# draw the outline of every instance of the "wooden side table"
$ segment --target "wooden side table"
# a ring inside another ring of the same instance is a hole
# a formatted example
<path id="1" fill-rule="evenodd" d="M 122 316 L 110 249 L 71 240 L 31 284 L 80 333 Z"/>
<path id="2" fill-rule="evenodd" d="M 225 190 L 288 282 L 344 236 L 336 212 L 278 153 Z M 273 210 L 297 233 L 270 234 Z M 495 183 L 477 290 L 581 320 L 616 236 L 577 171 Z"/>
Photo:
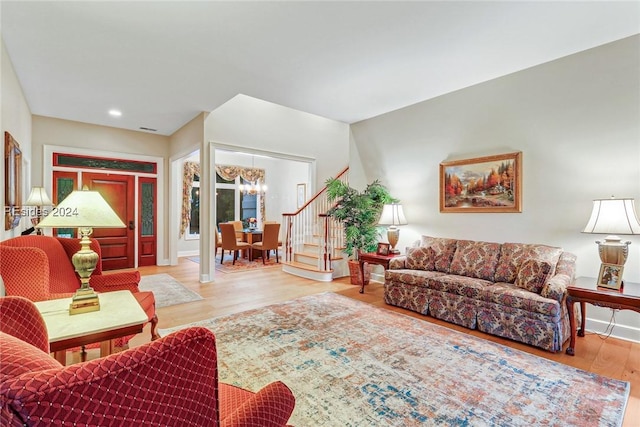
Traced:
<path id="1" fill-rule="evenodd" d="M 571 335 L 569 346 L 565 353 L 572 356 L 575 355 L 575 347 L 576 335 L 583 337 L 584 335 L 586 319 L 586 302 L 598 306 L 622 310 L 624 309 L 636 311 L 640 314 L 640 283 L 636 283 L 624 281 L 623 287 L 619 290 L 614 290 L 597 286 L 597 279 L 589 277 L 578 277 L 575 282 L 567 288 L 567 295 L 566 302 L 569 315 Z M 576 323 L 574 305 L 577 301 L 580 303 L 581 316 L 582 320 L 579 331 L 576 328 Z"/>
<path id="2" fill-rule="evenodd" d="M 364 293 L 365 279 L 365 275 L 364 266 L 366 263 L 371 264 L 382 265 L 385 270 L 389 268 L 390 260 L 401 255 L 399 254 L 380 255 L 374 252 L 370 253 L 359 253 L 359 262 L 360 266 L 362 283 L 359 293 Z"/>
<path id="3" fill-rule="evenodd" d="M 99 311 L 73 315 L 69 315 L 69 305 L 72 298 L 66 298 L 42 301 L 34 303 L 43 317 L 47 327 L 50 347 L 50 351 L 55 353 L 55 358 L 64 365 L 66 361 L 66 350 L 72 348 L 101 341 L 101 357 L 113 353 L 113 339 L 142 332 L 144 324 L 149 320 L 146 314 L 130 291 L 129 290 L 108 292 L 98 294 L 101 307 Z"/>

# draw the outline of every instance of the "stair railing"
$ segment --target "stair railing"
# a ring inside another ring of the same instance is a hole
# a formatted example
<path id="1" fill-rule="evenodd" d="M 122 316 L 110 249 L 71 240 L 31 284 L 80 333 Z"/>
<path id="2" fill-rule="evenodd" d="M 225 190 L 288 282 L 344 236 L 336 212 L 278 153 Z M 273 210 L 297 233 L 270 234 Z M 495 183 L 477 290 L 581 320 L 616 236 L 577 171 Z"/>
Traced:
<path id="1" fill-rule="evenodd" d="M 314 236 L 317 237 L 317 271 L 330 271 L 332 258 L 335 249 L 344 247 L 344 233 L 342 223 L 331 218 L 326 213 L 332 206 L 327 197 L 327 190 L 326 185 L 294 213 L 283 213 L 283 222 L 285 231 L 284 248 L 284 262 L 291 262 L 295 260 L 295 254 L 301 252 L 305 244 L 311 242 Z M 348 166 L 335 177 L 342 182 L 348 182 Z"/>

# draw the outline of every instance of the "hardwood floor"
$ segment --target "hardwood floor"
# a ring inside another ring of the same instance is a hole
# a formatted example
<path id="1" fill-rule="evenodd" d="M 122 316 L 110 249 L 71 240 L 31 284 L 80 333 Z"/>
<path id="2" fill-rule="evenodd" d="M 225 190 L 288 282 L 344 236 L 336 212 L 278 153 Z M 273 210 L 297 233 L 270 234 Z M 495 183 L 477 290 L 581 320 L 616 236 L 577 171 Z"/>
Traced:
<path id="1" fill-rule="evenodd" d="M 349 284 L 348 277 L 329 283 L 317 282 L 283 273 L 278 269 L 225 274 L 217 274 L 213 283 L 203 284 L 198 282 L 198 264 L 181 257 L 177 266 L 169 267 L 144 267 L 138 268 L 142 275 L 168 273 L 183 284 L 201 295 L 204 300 L 157 309 L 160 328 L 167 328 L 217 316 L 239 312 L 312 294 L 331 291 L 365 302 L 486 339 L 542 357 L 605 376 L 631 382 L 631 391 L 623 426 L 628 427 L 640 427 L 640 344 L 613 338 L 602 339 L 598 335 L 590 334 L 577 340 L 575 356 L 568 356 L 564 352 L 553 353 L 465 328 L 385 304 L 383 300 L 383 284 L 374 282 L 367 286 L 364 294 L 358 294 L 359 287 Z M 150 341 L 148 325 L 144 332 L 129 342 L 131 347 Z"/>

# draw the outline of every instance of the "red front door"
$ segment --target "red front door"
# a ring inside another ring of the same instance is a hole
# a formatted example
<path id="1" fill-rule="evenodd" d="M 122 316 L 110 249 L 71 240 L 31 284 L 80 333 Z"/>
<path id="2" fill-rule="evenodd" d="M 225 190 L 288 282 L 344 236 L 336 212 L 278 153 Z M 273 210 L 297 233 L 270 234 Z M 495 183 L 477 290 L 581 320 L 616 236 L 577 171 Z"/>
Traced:
<path id="1" fill-rule="evenodd" d="M 91 190 L 98 191 L 118 215 L 126 226 L 122 228 L 102 229 L 94 228 L 92 236 L 99 241 L 102 253 L 102 265 L 104 270 L 110 270 L 134 267 L 135 216 L 135 198 L 134 177 L 132 176 L 103 173 L 82 173 L 83 184 Z"/>

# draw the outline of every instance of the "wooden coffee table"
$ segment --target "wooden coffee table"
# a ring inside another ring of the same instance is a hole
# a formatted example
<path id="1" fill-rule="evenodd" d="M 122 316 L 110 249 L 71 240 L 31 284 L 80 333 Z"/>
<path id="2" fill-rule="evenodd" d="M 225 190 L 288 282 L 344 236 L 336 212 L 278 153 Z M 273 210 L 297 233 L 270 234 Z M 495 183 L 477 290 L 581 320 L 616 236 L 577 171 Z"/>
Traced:
<path id="1" fill-rule="evenodd" d="M 574 356 L 575 352 L 575 347 L 576 335 L 583 337 L 584 335 L 586 319 L 586 302 L 598 306 L 622 310 L 624 309 L 636 311 L 640 313 L 640 283 L 636 283 L 624 281 L 623 287 L 619 290 L 614 290 L 597 286 L 597 279 L 589 277 L 580 277 L 576 279 L 575 283 L 567 288 L 567 295 L 566 302 L 569 315 L 571 335 L 569 347 L 566 349 L 566 354 Z M 577 328 L 574 307 L 575 302 L 580 302 L 581 316 L 582 319 L 579 331 Z"/>
<path id="2" fill-rule="evenodd" d="M 113 350 L 113 340 L 122 337 L 142 332 L 144 324 L 148 321 L 148 317 L 130 291 L 113 291 L 99 294 L 100 310 L 92 312 L 73 315 L 69 315 L 69 305 L 72 298 L 66 298 L 36 302 L 35 304 L 43 317 L 47 328 L 51 353 L 55 353 L 55 358 L 64 365 L 66 361 L 66 350 L 72 348 L 98 342 L 101 343 L 101 357 L 111 354 Z"/>

